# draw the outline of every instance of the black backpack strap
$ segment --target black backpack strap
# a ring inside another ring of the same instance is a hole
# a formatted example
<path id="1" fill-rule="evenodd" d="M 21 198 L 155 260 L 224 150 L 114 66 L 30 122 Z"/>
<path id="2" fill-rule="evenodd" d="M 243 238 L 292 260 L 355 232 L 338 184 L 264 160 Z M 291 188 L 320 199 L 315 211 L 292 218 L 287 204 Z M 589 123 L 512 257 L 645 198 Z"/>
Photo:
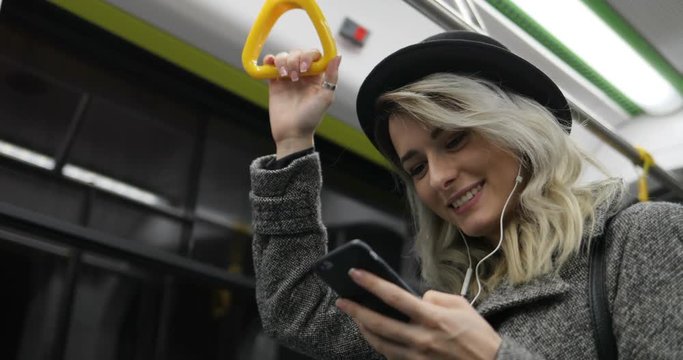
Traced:
<path id="1" fill-rule="evenodd" d="M 607 261 L 605 253 L 605 240 L 604 235 L 597 237 L 592 240 L 590 248 L 589 283 L 589 302 L 591 310 L 594 330 L 594 335 L 597 346 L 599 360 L 617 359 L 617 351 L 616 340 L 612 331 L 612 320 L 608 304 L 608 295 L 606 287 L 607 279 L 606 269 Z"/>

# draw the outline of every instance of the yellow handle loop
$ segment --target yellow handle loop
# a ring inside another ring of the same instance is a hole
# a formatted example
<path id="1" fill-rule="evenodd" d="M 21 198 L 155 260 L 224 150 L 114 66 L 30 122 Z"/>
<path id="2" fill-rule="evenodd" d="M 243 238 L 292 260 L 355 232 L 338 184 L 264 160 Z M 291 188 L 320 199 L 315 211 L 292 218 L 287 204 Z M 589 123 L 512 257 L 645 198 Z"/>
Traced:
<path id="1" fill-rule="evenodd" d="M 639 146 L 634 147 L 639 153 L 642 161 L 642 165 L 643 171 L 639 180 L 639 192 L 638 197 L 639 201 L 644 202 L 649 200 L 648 187 L 647 183 L 647 179 L 650 167 L 654 164 L 654 160 L 651 154 L 646 150 Z"/>
<path id="2" fill-rule="evenodd" d="M 314 26 L 323 47 L 323 56 L 312 64 L 309 71 L 301 75 L 313 75 L 321 73 L 326 69 L 328 62 L 337 56 L 336 45 L 326 20 L 323 15 L 315 0 L 266 0 L 266 1 L 251 29 L 242 52 L 242 63 L 245 70 L 252 78 L 259 79 L 277 78 L 279 74 L 275 66 L 269 65 L 258 66 L 258 58 L 265 42 L 272 28 L 281 15 L 292 9 L 302 9 L 306 11 Z"/>

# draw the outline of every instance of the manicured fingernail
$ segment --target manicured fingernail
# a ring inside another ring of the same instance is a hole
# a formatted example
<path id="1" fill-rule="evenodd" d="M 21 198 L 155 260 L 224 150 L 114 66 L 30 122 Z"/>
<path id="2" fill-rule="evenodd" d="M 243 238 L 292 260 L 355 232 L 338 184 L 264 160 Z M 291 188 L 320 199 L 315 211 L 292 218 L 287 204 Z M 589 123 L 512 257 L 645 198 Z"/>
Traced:
<path id="1" fill-rule="evenodd" d="M 309 66 L 307 62 L 302 62 L 300 65 L 300 72 L 303 73 L 307 71 Z"/>
<path id="2" fill-rule="evenodd" d="M 335 301 L 335 305 L 342 310 L 345 310 L 345 308 L 347 304 L 343 299 L 338 299 Z"/>
<path id="3" fill-rule="evenodd" d="M 284 67 L 280 67 L 279 70 L 280 76 L 283 77 L 287 76 L 287 71 Z"/>
<path id="4" fill-rule="evenodd" d="M 291 80 L 295 82 L 299 80 L 299 77 L 297 72 L 296 71 L 292 71 L 290 75 Z"/>

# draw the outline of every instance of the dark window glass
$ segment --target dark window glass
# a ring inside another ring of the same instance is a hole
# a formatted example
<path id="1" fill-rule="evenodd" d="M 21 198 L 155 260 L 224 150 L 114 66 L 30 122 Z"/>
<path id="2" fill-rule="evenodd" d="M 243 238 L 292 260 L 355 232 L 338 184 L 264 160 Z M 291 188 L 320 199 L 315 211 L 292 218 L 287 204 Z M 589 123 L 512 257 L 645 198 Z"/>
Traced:
<path id="1" fill-rule="evenodd" d="M 0 201 L 47 215 L 73 223 L 79 223 L 81 215 L 85 193 L 79 186 L 42 174 L 34 169 L 28 170 L 26 165 L 16 163 L 11 160 L 0 159 Z"/>
<path id="2" fill-rule="evenodd" d="M 80 98 L 80 94 L 10 60 L 0 56 L 0 140 L 8 142 L 49 156 L 54 157 L 66 135 L 68 125 L 74 114 Z"/>
<path id="3" fill-rule="evenodd" d="M 182 226 L 180 222 L 166 216 L 157 214 L 145 208 L 130 204 L 126 201 L 98 192 L 93 203 L 89 220 L 89 227 L 128 240 L 146 244 L 154 247 L 173 252 L 179 251 Z"/>
<path id="4" fill-rule="evenodd" d="M 251 251 L 251 236 L 246 234 L 231 230 L 225 227 L 215 225 L 199 221 L 194 224 L 192 240 L 193 238 L 193 243 L 192 258 L 203 262 L 208 263 L 231 272 L 246 274 L 253 274 L 252 258 Z"/>
<path id="5" fill-rule="evenodd" d="M 225 119 L 214 118 L 210 121 L 208 129 L 198 197 L 198 207 L 243 223 L 250 223 L 250 212 L 249 196 L 250 182 L 249 167 L 254 158 L 274 152 L 270 134 L 257 134 Z"/>
<path id="6" fill-rule="evenodd" d="M 132 276 L 117 274 L 92 265 L 83 264 L 79 273 L 74 298 L 71 321 L 67 339 L 65 359 L 76 360 L 88 360 L 149 359 L 153 358 L 160 294 L 159 283 L 145 278 L 137 278 L 134 272 Z M 117 262 L 90 255 L 83 258 L 85 262 L 100 265 L 110 263 L 114 268 Z"/>
<path id="7" fill-rule="evenodd" d="M 157 103 L 146 112 L 140 111 L 99 98 L 94 97 L 85 115 L 81 131 L 74 145 L 69 162 L 77 166 L 105 175 L 159 195 L 168 200 L 174 205 L 184 204 L 188 180 L 190 176 L 191 160 L 196 134 L 196 119 L 169 103 L 165 110 Z"/>
<path id="8" fill-rule="evenodd" d="M 58 299 L 62 297 L 65 271 L 66 267 L 62 259 L 52 256 L 32 251 L 20 250 L 9 246 L 5 238 L 0 237 L 0 282 L 4 288 L 0 300 L 0 328 L 2 335 L 0 339 L 0 359 L 40 360 L 49 358 L 51 346 L 54 340 L 56 323 L 59 307 Z"/>
<path id="9" fill-rule="evenodd" d="M 258 316 L 253 292 L 219 288 L 204 285 L 195 281 L 181 281 L 177 283 L 176 294 L 168 328 L 169 341 L 165 350 L 166 358 L 170 360 L 221 359 L 257 359 L 270 360 L 266 357 L 252 357 L 253 346 L 258 332 L 257 320 Z"/>

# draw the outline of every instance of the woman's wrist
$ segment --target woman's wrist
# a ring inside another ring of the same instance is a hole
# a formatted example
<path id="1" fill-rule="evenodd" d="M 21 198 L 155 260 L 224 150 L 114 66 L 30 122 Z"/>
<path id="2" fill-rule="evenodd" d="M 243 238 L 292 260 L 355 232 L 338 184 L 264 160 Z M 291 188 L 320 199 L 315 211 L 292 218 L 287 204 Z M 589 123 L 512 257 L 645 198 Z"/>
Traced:
<path id="1" fill-rule="evenodd" d="M 314 145 L 314 141 L 312 133 L 310 136 L 296 137 L 283 139 L 276 142 L 276 159 L 280 159 L 287 156 L 297 152 L 312 148 Z"/>

